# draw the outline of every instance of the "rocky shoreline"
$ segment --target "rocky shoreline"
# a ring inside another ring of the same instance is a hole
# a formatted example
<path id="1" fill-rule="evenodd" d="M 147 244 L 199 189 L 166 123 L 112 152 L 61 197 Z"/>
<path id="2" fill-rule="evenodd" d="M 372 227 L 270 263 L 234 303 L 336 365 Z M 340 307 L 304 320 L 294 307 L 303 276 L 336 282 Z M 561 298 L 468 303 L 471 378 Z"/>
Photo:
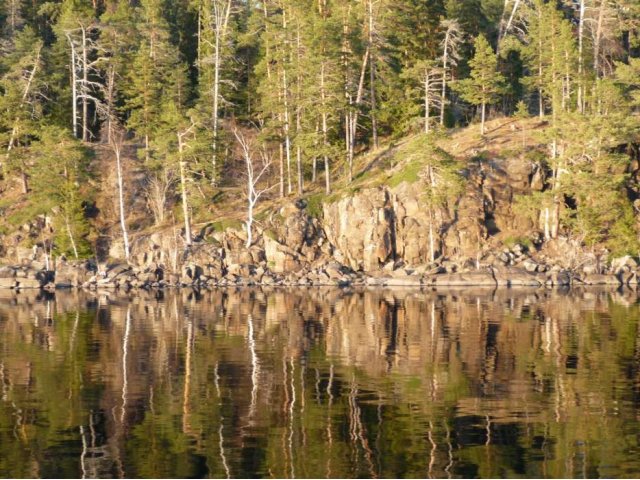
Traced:
<path id="1" fill-rule="evenodd" d="M 12 237 L 5 238 L 0 270 L 0 289 L 59 289 L 66 288 L 109 289 L 208 288 L 238 286 L 266 286 L 401 287 L 440 288 L 473 286 L 496 288 L 571 286 L 575 285 L 636 286 L 640 283 L 640 266 L 632 256 L 614 258 L 605 248 L 587 248 L 577 240 L 559 235 L 548 239 L 536 223 L 518 213 L 513 204 L 516 187 L 529 192 L 537 188 L 536 170 L 530 165 L 504 160 L 498 173 L 468 172 L 471 186 L 451 210 L 443 209 L 429 211 L 423 207 L 421 183 L 403 183 L 393 189 L 382 187 L 365 189 L 339 199 L 313 204 L 308 198 L 291 201 L 257 221 L 251 246 L 247 248 L 247 236 L 241 225 L 222 222 L 204 224 L 189 246 L 178 230 L 169 228 L 148 234 L 140 233 L 132 239 L 130 260 L 124 262 L 125 250 L 117 235 L 110 238 L 108 247 L 96 260 L 72 261 L 59 257 L 52 259 L 38 242 L 43 226 L 37 222 L 26 224 Z M 32 247 L 21 246 L 31 238 Z"/>
<path id="2" fill-rule="evenodd" d="M 322 265 L 286 273 L 274 273 L 265 261 L 254 264 L 229 264 L 217 269 L 211 265 L 201 265 L 191 262 L 185 264 L 179 272 L 174 272 L 161 265 L 153 263 L 147 266 L 134 266 L 123 263 L 96 265 L 93 261 L 75 262 L 60 262 L 54 270 L 48 270 L 36 261 L 17 266 L 0 266 L 0 289 L 41 289 L 50 290 L 80 288 L 92 290 L 101 289 L 122 289 L 126 291 L 138 289 L 189 288 L 203 289 L 221 287 L 288 286 L 310 287 L 321 286 L 342 287 L 416 287 L 423 288 L 478 287 L 508 288 L 523 287 L 565 287 L 582 285 L 623 286 L 636 287 L 640 282 L 640 269 L 633 259 L 628 257 L 616 260 L 617 265 L 603 269 L 601 273 L 588 273 L 535 264 L 529 257 L 515 265 L 484 265 L 474 269 L 460 269 L 457 265 L 444 262 L 439 264 L 408 267 L 392 263 L 379 270 L 366 272 L 356 271 L 333 260 Z"/>

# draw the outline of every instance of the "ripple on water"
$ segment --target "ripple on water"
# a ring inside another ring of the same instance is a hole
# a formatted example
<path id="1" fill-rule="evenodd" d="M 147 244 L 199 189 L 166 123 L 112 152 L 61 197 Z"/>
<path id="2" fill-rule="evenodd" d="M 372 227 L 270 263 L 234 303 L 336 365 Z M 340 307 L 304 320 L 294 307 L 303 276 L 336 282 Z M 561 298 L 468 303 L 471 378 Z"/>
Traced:
<path id="1" fill-rule="evenodd" d="M 243 289 L 206 292 L 177 291 L 134 295 L 72 292 L 40 297 L 5 292 L 0 298 L 0 476 L 109 477 L 254 477 L 631 477 L 640 475 L 640 364 L 640 309 L 636 292 L 465 289 L 435 292 L 380 290 L 346 292 L 328 289 L 265 290 Z"/>

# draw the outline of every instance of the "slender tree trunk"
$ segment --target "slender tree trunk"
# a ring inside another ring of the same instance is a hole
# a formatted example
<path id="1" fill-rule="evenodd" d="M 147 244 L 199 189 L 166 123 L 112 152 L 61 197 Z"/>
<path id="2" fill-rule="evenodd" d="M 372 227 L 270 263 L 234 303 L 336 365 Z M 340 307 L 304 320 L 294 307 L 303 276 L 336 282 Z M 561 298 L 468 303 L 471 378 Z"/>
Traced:
<path id="1" fill-rule="evenodd" d="M 252 244 L 252 234 L 253 214 L 253 210 L 254 206 L 252 200 L 249 200 L 248 205 L 248 215 L 246 223 L 247 235 L 247 237 L 246 248 L 250 248 Z"/>
<path id="2" fill-rule="evenodd" d="M 357 137 L 357 129 L 361 103 L 364 97 L 366 72 L 371 50 L 368 47 L 364 55 L 356 94 L 356 98 L 353 110 L 351 113 L 350 133 L 349 138 L 350 140 L 348 157 L 350 169 L 352 169 L 355 156 L 355 148 Z"/>
<path id="3" fill-rule="evenodd" d="M 368 20 L 369 24 L 368 41 L 370 60 L 370 88 L 371 114 L 373 144 L 374 148 L 378 148 L 378 136 L 377 117 L 376 82 L 376 63 L 373 48 L 374 50 L 374 31 L 375 25 L 373 7 L 373 0 L 368 0 Z"/>
<path id="4" fill-rule="evenodd" d="M 287 66 L 288 60 L 287 56 L 288 32 L 288 27 L 286 14 L 286 10 L 283 8 L 282 17 L 282 24 L 284 37 L 284 47 L 282 50 L 282 95 L 284 111 L 283 110 L 284 123 L 283 127 L 284 131 L 285 149 L 287 176 L 287 194 L 292 194 L 291 169 L 291 150 L 290 127 L 289 96 L 289 90 L 287 72 Z"/>
<path id="5" fill-rule="evenodd" d="M 577 97 L 578 108 L 580 113 L 584 113 L 584 105 L 583 100 L 584 90 L 583 92 L 584 84 L 583 74 L 584 64 L 584 55 L 583 51 L 584 37 L 584 21 L 586 6 L 585 4 L 586 0 L 580 0 L 579 13 L 578 38 L 578 81 L 579 81 Z"/>
<path id="6" fill-rule="evenodd" d="M 201 77 L 202 63 L 202 5 L 200 2 L 198 6 L 197 25 L 197 55 L 196 64 L 197 68 L 198 78 L 199 80 Z"/>
<path id="7" fill-rule="evenodd" d="M 342 57 L 344 73 L 344 89 L 345 103 L 347 106 L 345 116 L 345 126 L 344 130 L 346 151 L 348 168 L 349 182 L 353 180 L 353 160 L 350 154 L 350 148 L 351 142 L 350 138 L 351 130 L 351 117 L 353 114 L 353 97 L 350 91 L 351 71 L 349 64 L 349 55 L 350 51 L 349 44 L 349 37 L 350 33 L 348 24 L 348 20 L 351 10 L 351 6 L 349 6 L 348 11 L 343 17 L 343 26 Z"/>
<path id="8" fill-rule="evenodd" d="M 570 60 L 570 55 L 569 51 L 565 50 L 565 81 L 563 97 L 562 102 L 562 107 L 564 111 L 568 110 L 568 105 L 570 100 L 571 92 L 571 74 L 570 67 L 571 69 Z"/>
<path id="9" fill-rule="evenodd" d="M 481 134 L 484 135 L 485 133 L 485 125 L 486 107 L 486 103 L 483 101 L 481 105 Z"/>
<path id="10" fill-rule="evenodd" d="M 598 14 L 593 49 L 594 49 L 593 56 L 594 54 L 593 64 L 594 72 L 596 76 L 596 79 L 600 78 L 600 53 L 602 36 L 604 16 L 607 2 L 607 0 L 601 0 L 600 5 L 598 10 Z"/>
<path id="11" fill-rule="evenodd" d="M 425 122 L 425 133 L 429 134 L 430 128 L 430 100 L 429 96 L 430 86 L 430 77 L 429 72 L 425 72 L 424 88 L 425 90 L 424 100 L 425 114 L 424 118 Z"/>
<path id="12" fill-rule="evenodd" d="M 215 0 L 213 4 L 214 26 L 214 73 L 213 96 L 213 110 L 212 114 L 213 126 L 212 178 L 211 183 L 215 186 L 217 182 L 218 156 L 219 140 L 219 125 L 220 103 L 221 96 L 220 92 L 222 61 L 222 52 L 223 44 L 227 37 L 229 20 L 231 12 L 231 0 L 227 0 L 222 10 L 220 4 Z"/>
<path id="13" fill-rule="evenodd" d="M 300 24 L 298 21 L 297 28 L 297 34 L 296 38 L 297 44 L 296 52 L 297 58 L 297 79 L 296 94 L 297 98 L 296 113 L 296 137 L 300 136 L 302 133 L 302 115 L 301 98 L 302 96 L 301 91 L 302 85 L 301 70 L 300 66 L 301 62 L 301 47 L 302 49 L 301 40 Z M 299 143 L 296 147 L 297 178 L 298 190 L 298 194 L 301 195 L 304 193 L 304 182 L 302 166 L 302 149 Z"/>
<path id="14" fill-rule="evenodd" d="M 74 254 L 75 259 L 79 259 L 79 256 L 76 244 L 71 228 L 69 220 L 68 215 L 65 214 L 65 224 L 72 248 L 72 250 Z"/>
<path id="15" fill-rule="evenodd" d="M 322 119 L 322 124 L 323 152 L 325 175 L 325 190 L 327 195 L 331 193 L 331 185 L 330 174 L 329 159 L 326 150 L 328 146 L 328 121 L 326 109 L 325 73 L 325 65 L 323 61 L 321 68 L 321 77 L 320 79 L 321 83 Z"/>
<path id="16" fill-rule="evenodd" d="M 120 224 L 122 232 L 125 254 L 125 258 L 129 263 L 130 257 L 130 248 L 128 234 L 126 224 L 126 220 L 124 200 L 124 186 L 121 159 L 121 147 L 116 143 L 119 139 L 113 139 L 113 149 L 116 159 L 116 167 L 118 191 L 119 207 Z"/>
<path id="17" fill-rule="evenodd" d="M 88 91 L 88 66 L 87 37 L 86 29 L 82 26 L 81 30 L 82 34 L 82 73 L 83 77 L 82 96 L 82 140 L 87 143 L 88 140 L 88 101 L 87 97 Z"/>
<path id="18" fill-rule="evenodd" d="M 27 175 L 25 166 L 23 164 L 21 171 L 21 177 L 22 193 L 25 194 L 29 193 L 29 188 L 28 175 Z"/>
<path id="19" fill-rule="evenodd" d="M 189 214 L 189 209 L 187 188 L 186 181 L 186 168 L 184 158 L 184 145 L 182 135 L 178 132 L 179 162 L 180 179 L 181 189 L 182 204 L 185 226 L 185 242 L 188 247 L 192 244 L 192 235 Z"/>
<path id="20" fill-rule="evenodd" d="M 285 197 L 285 190 L 284 167 L 284 145 L 281 143 L 279 143 L 279 168 L 280 178 L 279 183 L 280 197 L 283 198 Z"/>
<path id="21" fill-rule="evenodd" d="M 73 134 L 75 138 L 78 138 L 78 131 L 77 122 L 78 118 L 77 109 L 77 100 L 78 96 L 77 89 L 77 72 L 76 68 L 77 64 L 77 57 L 75 45 L 70 33 L 67 32 L 66 35 L 70 46 L 71 52 L 71 64 L 70 66 L 71 70 L 72 102 L 72 120 Z"/>
<path id="22" fill-rule="evenodd" d="M 150 160 L 150 139 L 149 134 L 145 134 L 145 161 L 148 165 L 148 163 Z"/>
<path id="23" fill-rule="evenodd" d="M 540 32 L 538 35 L 538 44 L 538 90 L 539 112 L 539 117 L 544 119 L 544 103 L 542 83 L 543 81 L 543 44 L 542 35 Z M 542 9 L 538 7 L 538 27 L 539 31 L 542 31 Z"/>
<path id="24" fill-rule="evenodd" d="M 113 128 L 112 124 L 113 120 L 115 85 L 115 68 L 112 64 L 109 68 L 107 76 L 106 95 L 106 107 L 107 111 L 106 115 L 107 127 L 107 143 L 112 143 Z"/>
<path id="25" fill-rule="evenodd" d="M 312 163 L 312 182 L 315 183 L 317 179 L 317 157 L 314 157 Z"/>
<path id="26" fill-rule="evenodd" d="M 514 0 L 514 4 L 509 17 L 506 24 L 503 29 L 501 24 L 499 35 L 497 47 L 496 51 L 497 55 L 500 52 L 501 42 L 504 37 L 508 33 L 510 29 L 520 4 L 520 0 Z M 505 11 L 507 2 L 505 0 Z"/>
<path id="27" fill-rule="evenodd" d="M 212 162 L 212 172 L 211 183 L 215 186 L 217 182 L 217 153 L 218 149 L 219 101 L 220 71 L 220 42 L 219 35 L 215 34 L 214 71 L 213 102 L 213 108 L 212 117 L 213 123 Z"/>
<path id="28" fill-rule="evenodd" d="M 559 227 L 560 205 L 560 196 L 558 192 L 560 188 L 561 165 L 554 165 L 554 176 L 553 187 L 554 193 L 553 200 L 554 206 L 551 227 L 551 238 L 557 238 Z M 557 161 L 558 153 L 557 140 L 554 138 L 552 145 L 552 159 L 554 163 Z"/>
<path id="29" fill-rule="evenodd" d="M 444 43 L 443 56 L 442 84 L 441 95 L 440 116 L 439 120 L 441 126 L 444 126 L 444 120 L 446 100 L 447 73 L 448 65 L 448 55 L 449 41 L 450 33 L 448 28 L 447 30 Z"/>

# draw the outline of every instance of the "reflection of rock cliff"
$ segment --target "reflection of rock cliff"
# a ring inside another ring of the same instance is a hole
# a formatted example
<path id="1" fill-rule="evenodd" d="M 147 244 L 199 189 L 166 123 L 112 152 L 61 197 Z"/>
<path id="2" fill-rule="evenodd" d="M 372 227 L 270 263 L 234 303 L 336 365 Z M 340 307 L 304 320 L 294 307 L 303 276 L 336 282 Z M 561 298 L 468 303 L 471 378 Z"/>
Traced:
<path id="1" fill-rule="evenodd" d="M 268 428 L 279 448 L 304 436 L 310 443 L 331 433 L 334 442 L 351 441 L 345 448 L 370 448 L 378 410 L 393 430 L 398 405 L 409 404 L 412 418 L 438 422 L 450 409 L 465 418 L 490 418 L 491 424 L 518 422 L 538 423 L 554 417 L 565 429 L 589 416 L 600 426 L 598 434 L 614 428 L 601 422 L 602 410 L 615 407 L 620 415 L 628 415 L 633 404 L 619 386 L 639 379 L 628 360 L 637 357 L 639 316 L 637 292 L 509 290 L 486 289 L 440 292 L 379 290 L 349 291 L 335 289 L 289 290 L 230 289 L 211 292 L 143 293 L 129 296 L 109 293 L 30 294 L 5 291 L 0 297 L 0 382 L 1 391 L 0 445 L 10 445 L 2 435 L 20 431 L 24 442 L 33 442 L 34 462 L 48 462 L 37 444 L 43 415 L 51 432 L 70 431 L 79 437 L 78 454 L 88 472 L 112 472 L 134 461 L 136 472 L 170 472 L 171 466 L 152 455 L 172 455 L 162 435 L 188 443 L 203 456 L 213 443 L 218 476 L 226 476 L 220 454 L 235 458 Z M 265 459 L 280 476 L 292 468 L 294 450 Z M 141 458 L 131 458 L 132 443 L 151 440 L 164 447 Z M 351 435 L 342 439 L 336 425 L 349 425 Z M 446 442 L 446 432 L 442 430 L 438 441 Z M 227 469 L 238 468 L 238 463 L 228 462 Z"/>

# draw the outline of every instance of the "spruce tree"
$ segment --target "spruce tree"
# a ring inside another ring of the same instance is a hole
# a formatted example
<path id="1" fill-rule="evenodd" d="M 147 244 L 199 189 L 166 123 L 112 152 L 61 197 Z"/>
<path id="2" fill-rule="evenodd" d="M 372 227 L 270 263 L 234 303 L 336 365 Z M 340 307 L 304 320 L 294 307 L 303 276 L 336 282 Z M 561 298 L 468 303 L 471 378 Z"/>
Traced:
<path id="1" fill-rule="evenodd" d="M 55 240 L 56 249 L 59 254 L 70 255 L 77 259 L 89 256 L 91 252 L 89 241 L 90 228 L 84 212 L 84 206 L 92 189 L 88 186 L 90 152 L 81 142 L 71 136 L 68 128 L 53 126 L 44 126 L 40 132 L 40 141 L 34 144 L 33 153 L 32 186 L 33 190 L 32 203 L 37 206 L 37 212 L 54 216 Z"/>
<path id="2" fill-rule="evenodd" d="M 481 134 L 485 134 L 486 106 L 495 103 L 499 98 L 500 94 L 504 91 L 504 78 L 497 70 L 497 57 L 491 46 L 483 35 L 479 35 L 475 41 L 475 54 L 473 58 L 469 63 L 471 70 L 470 78 L 458 81 L 453 84 L 453 88 L 462 96 L 462 98 L 473 105 L 480 106 L 481 112 Z"/>
<path id="3" fill-rule="evenodd" d="M 21 176 L 23 193 L 28 193 L 28 178 L 29 162 L 27 154 L 32 140 L 37 134 L 42 114 L 42 96 L 45 86 L 45 79 L 43 75 L 44 57 L 45 53 L 43 43 L 29 26 L 15 35 L 11 52 L 0 63 L 1 74 L 0 79 L 0 141 L 3 151 L 0 160 L 0 174 L 15 172 Z"/>

